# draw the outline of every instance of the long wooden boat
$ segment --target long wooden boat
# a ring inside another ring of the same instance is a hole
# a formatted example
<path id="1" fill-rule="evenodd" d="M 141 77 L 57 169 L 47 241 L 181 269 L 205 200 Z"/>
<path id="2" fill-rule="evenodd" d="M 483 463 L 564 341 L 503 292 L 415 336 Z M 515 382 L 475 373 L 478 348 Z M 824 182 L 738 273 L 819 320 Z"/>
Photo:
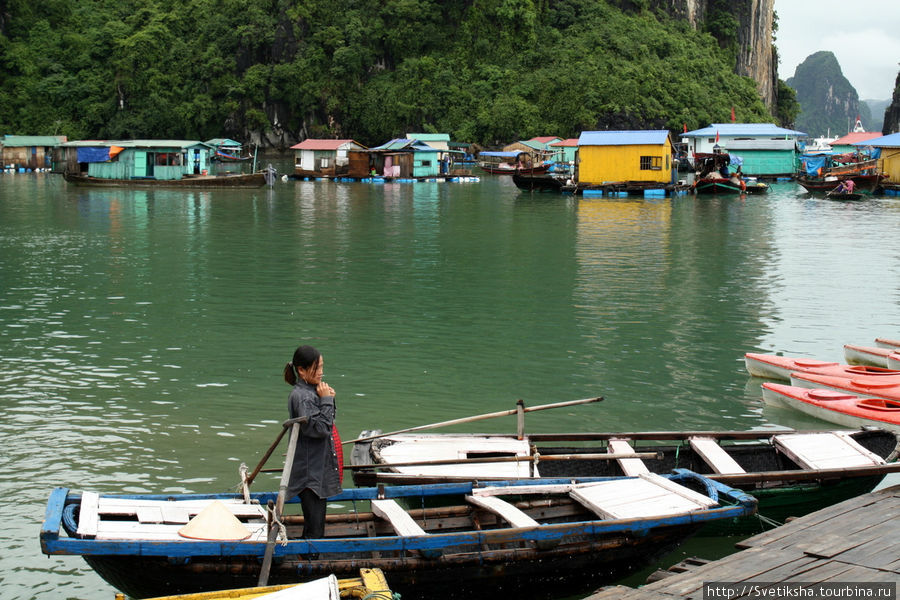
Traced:
<path id="1" fill-rule="evenodd" d="M 57 488 L 50 495 L 40 536 L 42 551 L 49 555 L 80 555 L 108 582 L 133 598 L 255 585 L 269 558 L 268 584 L 296 583 L 332 574 L 338 577 L 352 576 L 361 565 L 382 569 L 394 590 L 405 597 L 452 596 L 512 597 L 526 590 L 530 598 L 588 592 L 595 586 L 638 569 L 685 540 L 706 522 L 730 520 L 754 513 L 757 501 L 739 490 L 682 469 L 673 475 L 607 478 L 495 482 L 487 484 L 464 483 L 348 489 L 328 501 L 343 504 L 349 512 L 327 515 L 324 539 L 299 538 L 302 516 L 280 513 L 286 536 L 278 540 L 279 523 L 267 527 L 267 503 L 283 502 L 283 494 L 260 493 L 236 494 L 103 495 Z M 180 532 L 216 500 L 225 505 L 246 533 L 232 534 L 232 539 L 202 540 L 185 537 Z"/>
<path id="2" fill-rule="evenodd" d="M 102 187 L 157 188 L 217 188 L 240 187 L 260 187 L 266 184 L 266 174 L 262 172 L 247 174 L 209 175 L 200 175 L 188 176 L 175 180 L 167 180 L 147 178 L 123 179 L 105 179 L 67 172 L 63 174 L 65 181 L 74 185 Z"/>
<path id="3" fill-rule="evenodd" d="M 849 427 L 873 426 L 900 431 L 900 403 L 882 398 L 864 397 L 830 389 L 817 389 L 767 382 L 762 385 L 764 400 L 771 404 L 788 407 L 823 420 Z"/>
<path id="4" fill-rule="evenodd" d="M 695 181 L 693 185 L 693 190 L 695 194 L 740 194 L 746 192 L 746 185 L 743 181 L 736 183 L 729 179 L 721 178 L 704 178 Z"/>
<path id="5" fill-rule="evenodd" d="M 745 353 L 745 364 L 748 371 L 752 376 L 789 381 L 794 373 L 798 372 L 819 374 L 837 377 L 849 377 L 853 378 L 864 377 L 869 378 L 900 377 L 900 370 L 886 368 L 867 365 L 852 365 L 806 358 L 788 357 L 773 354 Z"/>
<path id="6" fill-rule="evenodd" d="M 391 600 L 394 596 L 381 569 L 359 568 L 359 577 L 338 579 L 333 574 L 328 576 L 305 583 L 265 586 L 171 595 L 156 597 L 150 600 L 299 600 Z M 124 594 L 116 594 L 116 600 L 124 600 Z"/>
<path id="7" fill-rule="evenodd" d="M 854 182 L 854 189 L 863 192 L 870 192 L 874 191 L 886 176 L 882 174 L 853 174 L 848 172 L 844 174 L 824 177 L 811 177 L 804 175 L 797 176 L 796 181 L 809 192 L 817 192 L 824 193 L 834 190 L 842 181 L 851 180 Z"/>
<path id="8" fill-rule="evenodd" d="M 787 430 L 778 432 L 764 431 L 625 432 L 532 434 L 520 439 L 517 435 L 449 434 L 397 434 L 356 443 L 351 454 L 354 481 L 359 485 L 432 483 L 517 478 L 612 476 L 670 472 L 673 468 L 686 468 L 748 492 L 759 500 L 759 513 L 770 521 L 783 522 L 787 517 L 800 516 L 875 488 L 888 472 L 900 472 L 898 435 L 885 430 L 798 432 Z M 849 437 L 860 447 L 855 466 L 833 469 L 826 460 L 837 437 Z M 700 535 L 736 534 L 763 530 L 768 524 L 754 517 L 704 528 Z M 378 432 L 363 432 L 362 439 L 369 439 Z M 807 448 L 802 459 L 796 448 Z M 872 462 L 872 454 L 881 460 Z"/>
<path id="9" fill-rule="evenodd" d="M 513 183 L 520 189 L 530 191 L 544 191 L 561 192 L 565 183 L 562 179 L 547 175 L 535 175 L 527 174 L 516 171 L 513 174 Z"/>

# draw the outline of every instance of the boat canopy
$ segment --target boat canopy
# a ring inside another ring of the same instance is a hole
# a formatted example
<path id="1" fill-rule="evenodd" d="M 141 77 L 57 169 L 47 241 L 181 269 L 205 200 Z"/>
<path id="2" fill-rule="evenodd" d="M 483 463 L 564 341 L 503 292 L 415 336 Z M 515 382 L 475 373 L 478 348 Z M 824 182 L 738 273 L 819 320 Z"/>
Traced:
<path id="1" fill-rule="evenodd" d="M 514 158 L 523 153 L 527 153 L 524 151 L 485 151 L 479 153 L 479 156 L 496 157 L 510 158 Z"/>
<path id="2" fill-rule="evenodd" d="M 77 162 L 82 163 L 107 162 L 118 155 L 124 148 L 117 146 L 102 146 L 100 147 L 77 147 Z"/>
<path id="3" fill-rule="evenodd" d="M 829 161 L 830 155 L 811 155 L 807 154 L 805 155 L 801 155 L 800 160 L 803 169 L 808 176 L 818 176 L 822 169 L 824 169 Z"/>

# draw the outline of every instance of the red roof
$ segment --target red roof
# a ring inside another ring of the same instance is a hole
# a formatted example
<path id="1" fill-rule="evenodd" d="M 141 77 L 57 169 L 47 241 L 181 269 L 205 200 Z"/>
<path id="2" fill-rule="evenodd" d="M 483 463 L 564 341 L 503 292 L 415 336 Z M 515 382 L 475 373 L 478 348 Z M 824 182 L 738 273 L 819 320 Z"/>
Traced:
<path id="1" fill-rule="evenodd" d="M 877 132 L 851 132 L 844 136 L 835 140 L 830 143 L 831 146 L 838 145 L 850 145 L 878 137 L 882 137 L 882 134 Z"/>
<path id="2" fill-rule="evenodd" d="M 557 147 L 578 147 L 579 138 L 568 138 L 570 139 L 563 140 L 555 143 L 551 143 L 550 146 Z"/>
<path id="3" fill-rule="evenodd" d="M 347 139 L 313 139 L 309 138 L 291 147 L 291 149 L 300 150 L 338 150 L 342 145 L 350 143 L 360 145 L 353 140 Z"/>
<path id="4" fill-rule="evenodd" d="M 558 136 L 546 136 L 542 137 L 534 137 L 527 141 L 533 141 L 538 142 L 542 144 L 547 144 L 556 140 L 559 140 Z"/>

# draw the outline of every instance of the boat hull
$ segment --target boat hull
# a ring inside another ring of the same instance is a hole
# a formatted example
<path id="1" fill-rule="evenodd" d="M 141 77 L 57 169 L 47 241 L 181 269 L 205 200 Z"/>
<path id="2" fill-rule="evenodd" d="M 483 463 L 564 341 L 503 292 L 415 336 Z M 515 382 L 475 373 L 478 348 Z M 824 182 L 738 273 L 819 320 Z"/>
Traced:
<path id="1" fill-rule="evenodd" d="M 867 378 L 900 377 L 900 370 L 864 365 L 853 365 L 802 358 L 781 356 L 770 354 L 745 353 L 745 364 L 750 375 L 758 377 L 790 381 L 792 373 L 809 373 L 837 377 Z"/>
<path id="2" fill-rule="evenodd" d="M 770 383 L 763 383 L 763 397 L 766 402 L 775 405 L 791 408 L 822 420 L 848 427 L 878 427 L 900 432 L 900 404 L 891 410 L 889 402 L 882 399 L 864 398 L 832 389 L 819 389 Z"/>
<path id="3" fill-rule="evenodd" d="M 559 192 L 563 189 L 564 182 L 557 178 L 546 175 L 528 175 L 517 171 L 513 175 L 513 183 L 520 189 L 528 191 L 538 191 Z"/>
<path id="4" fill-rule="evenodd" d="M 558 597 L 563 588 L 586 593 L 592 585 L 616 579 L 650 563 L 655 557 L 679 544 L 709 521 L 734 519 L 756 512 L 756 499 L 736 489 L 684 470 L 665 476 L 541 480 L 540 485 L 515 481 L 491 482 L 488 486 L 471 483 L 346 489 L 329 500 L 353 506 L 352 512 L 328 514 L 326 518 L 326 538 L 302 539 L 302 517 L 287 511 L 282 515 L 286 540 L 267 544 L 265 506 L 276 498 L 273 493 L 253 493 L 248 503 L 238 494 L 126 495 L 71 494 L 67 488 L 57 488 L 51 493 L 40 535 L 42 552 L 49 555 L 80 555 L 107 581 L 133 598 L 253 586 L 258 581 L 264 557 L 272 557 L 268 584 L 301 583 L 327 575 L 352 576 L 362 567 L 382 569 L 393 590 L 409 597 L 425 597 L 426 592 L 445 596 L 448 589 L 473 596 L 496 598 L 498 587 L 512 592 L 525 589 L 532 598 L 537 590 L 547 590 L 546 597 Z M 180 533 L 191 515 L 203 511 L 216 499 L 243 517 L 250 537 L 236 540 L 202 540 L 186 538 Z M 639 499 L 623 506 L 618 498 L 637 491 Z M 401 501 L 420 508 L 402 508 Z"/>
<path id="5" fill-rule="evenodd" d="M 67 173 L 63 177 L 67 182 L 75 185 L 97 187 L 161 188 L 203 188 L 260 187 L 266 184 L 265 173 L 234 175 L 203 175 L 174 180 L 136 179 L 105 179 Z"/>
<path id="6" fill-rule="evenodd" d="M 694 192 L 697 194 L 740 194 L 745 192 L 745 184 L 738 185 L 727 179 L 704 179 L 694 182 Z"/>
<path id="7" fill-rule="evenodd" d="M 529 598 L 551 598 L 588 591 L 596 586 L 614 581 L 650 564 L 656 559 L 675 548 L 697 530 L 698 526 L 683 526 L 643 536 L 624 534 L 609 539 L 569 546 L 561 546 L 549 552 L 520 548 L 513 553 L 487 550 L 473 553 L 469 559 L 460 562 L 453 557 L 433 559 L 406 557 L 391 559 L 385 558 L 329 559 L 323 554 L 314 562 L 287 556 L 273 563 L 269 579 L 271 585 L 298 583 L 333 574 L 340 578 L 357 573 L 361 565 L 382 570 L 393 591 L 405 598 L 448 597 L 447 591 L 452 590 L 452 597 L 513 597 L 526 591 Z M 256 585 L 259 574 L 259 562 L 254 559 L 211 557 L 192 557 L 183 564 L 177 564 L 165 557 L 90 556 L 84 559 L 109 584 L 133 598 L 200 592 L 222 589 L 224 583 L 229 587 L 247 587 Z"/>
<path id="8" fill-rule="evenodd" d="M 833 390 L 863 397 L 871 397 L 885 399 L 900 403 L 900 376 L 893 376 L 880 378 L 859 377 L 855 378 L 831 376 L 812 373 L 792 373 L 791 385 L 804 388 Z"/>
<path id="9" fill-rule="evenodd" d="M 872 192 L 886 176 L 879 174 L 872 175 L 855 175 L 851 177 L 834 177 L 829 179 L 815 178 L 811 178 L 804 176 L 797 177 L 797 182 L 809 192 L 819 192 L 823 193 L 832 191 L 843 181 L 850 179 L 854 182 L 855 189 L 864 192 Z"/>
<path id="10" fill-rule="evenodd" d="M 896 366 L 889 366 L 887 357 L 897 349 L 893 348 L 870 347 L 851 344 L 844 344 L 844 356 L 848 364 L 855 365 L 866 365 L 896 369 Z"/>

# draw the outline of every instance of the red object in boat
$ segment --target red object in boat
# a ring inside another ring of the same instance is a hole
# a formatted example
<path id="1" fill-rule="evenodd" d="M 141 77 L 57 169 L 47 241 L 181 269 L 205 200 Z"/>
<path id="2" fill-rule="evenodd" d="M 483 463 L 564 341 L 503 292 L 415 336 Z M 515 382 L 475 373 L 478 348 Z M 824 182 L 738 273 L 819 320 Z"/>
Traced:
<path id="1" fill-rule="evenodd" d="M 900 426 L 900 402 L 888 399 L 875 397 L 862 397 L 858 395 L 832 389 L 810 388 L 766 382 L 762 385 L 764 397 L 767 401 L 786 405 L 821 419 L 847 426 L 855 427 L 869 425 L 885 427 L 895 430 Z M 822 377 L 822 379 L 839 379 Z M 812 374 L 808 377 L 818 377 Z"/>
<path id="2" fill-rule="evenodd" d="M 793 372 L 812 373 L 824 375 L 850 378 L 863 376 L 870 377 L 900 376 L 900 370 L 890 369 L 866 365 L 850 365 L 805 358 L 787 357 L 770 354 L 745 353 L 745 362 L 748 372 L 754 376 L 776 379 L 790 380 Z"/>

